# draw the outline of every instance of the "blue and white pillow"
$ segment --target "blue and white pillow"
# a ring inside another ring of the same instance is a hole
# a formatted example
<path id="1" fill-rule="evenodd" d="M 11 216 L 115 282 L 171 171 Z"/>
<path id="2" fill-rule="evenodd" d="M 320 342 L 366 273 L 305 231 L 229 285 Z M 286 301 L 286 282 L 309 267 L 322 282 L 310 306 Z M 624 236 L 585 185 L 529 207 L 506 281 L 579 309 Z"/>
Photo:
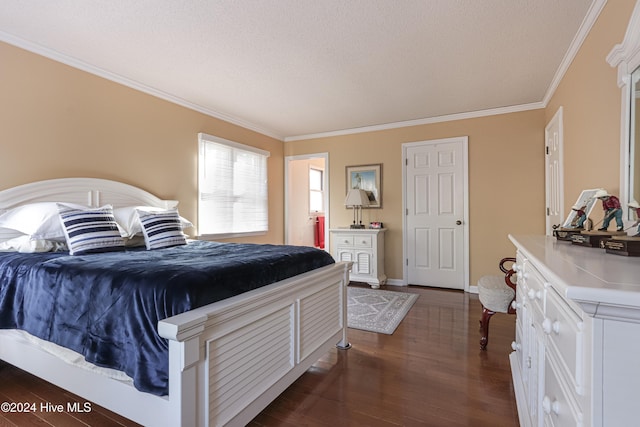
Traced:
<path id="1" fill-rule="evenodd" d="M 115 251 L 124 250 L 125 244 L 121 236 L 114 217 L 112 206 L 108 205 L 98 208 L 92 208 L 82 209 L 67 205 L 58 203 L 59 214 L 70 255 L 78 255 L 90 253 Z"/>
<path id="2" fill-rule="evenodd" d="M 180 217 L 177 209 L 173 209 L 160 211 L 148 211 L 137 209 L 137 211 L 141 224 L 147 250 L 157 249 L 183 245 L 187 243 L 182 229 Z"/>

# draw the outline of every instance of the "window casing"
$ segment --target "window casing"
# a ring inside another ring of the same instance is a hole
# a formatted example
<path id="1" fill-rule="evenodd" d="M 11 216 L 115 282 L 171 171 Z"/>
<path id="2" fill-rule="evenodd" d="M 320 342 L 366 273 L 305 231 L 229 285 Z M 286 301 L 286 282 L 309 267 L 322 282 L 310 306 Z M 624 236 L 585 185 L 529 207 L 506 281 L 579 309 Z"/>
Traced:
<path id="1" fill-rule="evenodd" d="M 267 160 L 270 152 L 210 135 L 199 133 L 198 224 L 198 235 L 203 236 L 230 237 L 251 234 L 265 234 L 268 230 Z"/>

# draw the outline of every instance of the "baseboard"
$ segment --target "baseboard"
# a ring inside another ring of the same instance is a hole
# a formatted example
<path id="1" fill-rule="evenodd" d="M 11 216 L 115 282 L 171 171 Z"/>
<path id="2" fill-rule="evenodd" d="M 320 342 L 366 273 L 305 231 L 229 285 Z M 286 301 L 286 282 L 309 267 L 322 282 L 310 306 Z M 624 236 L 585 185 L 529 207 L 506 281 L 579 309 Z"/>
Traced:
<path id="1" fill-rule="evenodd" d="M 386 283 L 385 284 L 389 286 L 400 286 L 404 287 L 409 286 L 401 279 L 387 279 Z M 469 286 L 466 292 L 473 294 L 478 294 L 478 290 L 477 285 L 472 285 L 474 286 Z"/>

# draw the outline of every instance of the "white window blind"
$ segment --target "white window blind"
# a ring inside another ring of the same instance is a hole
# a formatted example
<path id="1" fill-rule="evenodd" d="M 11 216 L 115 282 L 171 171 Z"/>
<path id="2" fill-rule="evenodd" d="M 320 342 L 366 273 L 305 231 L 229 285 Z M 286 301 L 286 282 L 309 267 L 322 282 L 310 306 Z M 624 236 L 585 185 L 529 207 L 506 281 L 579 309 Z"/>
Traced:
<path id="1" fill-rule="evenodd" d="M 251 233 L 265 233 L 268 229 L 267 163 L 270 152 L 210 135 L 199 133 L 199 182 L 198 226 L 200 235 L 221 235 L 230 236 Z"/>

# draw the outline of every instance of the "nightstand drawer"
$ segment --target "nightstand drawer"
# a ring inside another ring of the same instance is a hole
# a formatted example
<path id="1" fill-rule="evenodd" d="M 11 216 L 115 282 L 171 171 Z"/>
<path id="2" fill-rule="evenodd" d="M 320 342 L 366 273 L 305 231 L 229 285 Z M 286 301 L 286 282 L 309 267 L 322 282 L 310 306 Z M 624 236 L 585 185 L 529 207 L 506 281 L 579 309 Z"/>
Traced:
<path id="1" fill-rule="evenodd" d="M 340 236 L 336 236 L 336 245 L 339 246 L 346 246 L 353 247 L 354 245 L 354 238 L 357 236 L 349 235 L 338 235 Z"/>
<path id="2" fill-rule="evenodd" d="M 372 236 L 370 235 L 359 235 L 355 236 L 350 236 L 353 237 L 354 246 L 360 248 L 371 248 L 372 246 Z"/>

